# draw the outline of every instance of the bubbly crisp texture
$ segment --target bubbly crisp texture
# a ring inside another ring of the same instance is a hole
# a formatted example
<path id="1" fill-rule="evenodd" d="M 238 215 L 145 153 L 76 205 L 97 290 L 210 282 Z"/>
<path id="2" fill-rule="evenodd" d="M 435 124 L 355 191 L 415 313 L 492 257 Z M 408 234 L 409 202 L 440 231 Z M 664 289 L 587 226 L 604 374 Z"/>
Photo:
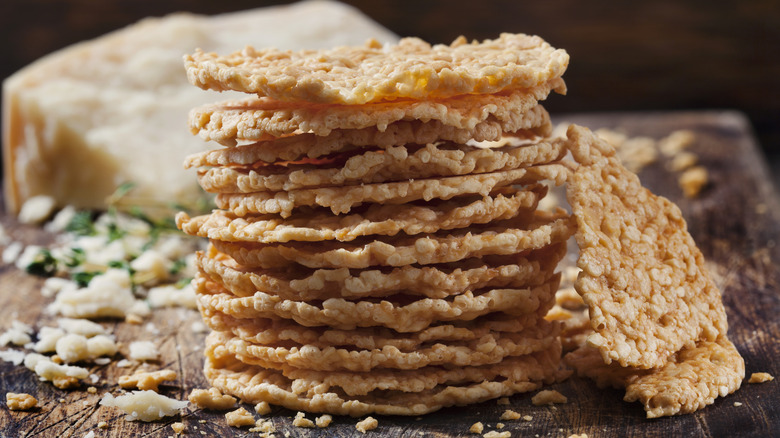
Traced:
<path id="1" fill-rule="evenodd" d="M 569 171 L 563 164 L 552 163 L 530 167 L 472 175 L 431 178 L 350 186 L 301 189 L 282 192 L 261 192 L 246 194 L 233 194 L 221 193 L 216 196 L 215 203 L 220 209 L 229 210 L 237 216 L 244 216 L 248 214 L 278 214 L 283 218 L 290 217 L 295 208 L 305 206 L 316 206 L 329 207 L 334 214 L 348 214 L 353 207 L 366 203 L 398 205 L 421 200 L 429 201 L 435 199 L 447 200 L 457 196 L 478 194 L 486 196 L 496 189 L 519 184 L 530 184 L 545 180 L 549 180 L 560 186 L 565 181 Z"/>
<path id="2" fill-rule="evenodd" d="M 434 299 L 426 298 L 411 300 L 402 296 L 392 301 L 388 298 L 381 301 L 351 301 L 340 298 L 327 299 L 321 303 L 286 300 L 259 291 L 253 296 L 239 298 L 227 293 L 221 285 L 197 276 L 193 282 L 198 294 L 199 306 L 209 311 L 225 313 L 236 318 L 281 318 L 292 319 L 301 325 L 310 326 L 326 325 L 343 330 L 351 330 L 357 327 L 383 326 L 402 332 L 420 331 L 435 321 L 468 320 L 492 312 L 502 312 L 514 315 L 530 314 L 553 300 L 559 279 L 557 274 L 542 286 L 524 289 L 499 289 L 475 291 L 467 291 L 450 299 Z"/>
<path id="3" fill-rule="evenodd" d="M 6 395 L 6 404 L 8 408 L 13 411 L 18 410 L 28 410 L 33 408 L 37 406 L 38 401 L 35 397 L 29 394 L 25 393 L 17 393 L 7 392 Z"/>
<path id="4" fill-rule="evenodd" d="M 620 367 L 615 363 L 607 365 L 602 362 L 599 353 L 591 347 L 584 347 L 566 355 L 566 362 L 576 370 L 578 374 L 592 378 L 600 387 L 609 386 L 626 389 L 625 401 L 639 401 L 643 404 L 649 418 L 693 412 L 713 403 L 715 398 L 724 396 L 737 390 L 740 386 L 745 374 L 745 366 L 744 361 L 733 344 L 726 337 L 720 337 L 715 341 L 699 341 L 694 348 L 687 347 L 671 357 L 669 361 L 660 367 L 653 369 L 640 369 L 629 367 Z"/>
<path id="5" fill-rule="evenodd" d="M 347 268 L 361 269 L 373 266 L 402 266 L 416 263 L 424 265 L 455 262 L 473 257 L 516 254 L 524 251 L 540 249 L 556 243 L 566 241 L 574 232 L 573 220 L 568 216 L 558 213 L 550 215 L 536 211 L 536 218 L 524 224 L 517 221 L 495 222 L 483 227 L 477 226 L 422 236 L 400 236 L 393 238 L 358 240 L 350 242 L 325 242 L 266 245 L 211 240 L 212 245 L 245 267 L 271 269 L 282 268 L 296 263 L 311 268 Z"/>
<path id="6" fill-rule="evenodd" d="M 704 265 L 704 259 L 687 230 L 685 222 L 678 207 L 665 198 L 654 195 L 641 186 L 639 179 L 620 164 L 611 146 L 584 128 L 573 126 L 567 132 L 569 148 L 579 165 L 567 185 L 567 196 L 577 222 L 576 240 L 581 252 L 577 264 L 582 270 L 575 286 L 589 307 L 591 323 L 595 333 L 588 337 L 588 344 L 598 349 L 605 363 L 616 361 L 622 366 L 650 368 L 663 366 L 672 355 L 684 347 L 693 348 L 697 340 L 713 341 L 728 330 L 720 294 Z"/>
<path id="7" fill-rule="evenodd" d="M 381 132 L 376 126 L 360 129 L 345 129 L 335 130 L 325 136 L 320 136 L 310 133 L 303 133 L 284 137 L 264 139 L 253 143 L 192 154 L 185 159 L 184 167 L 251 165 L 258 162 L 271 163 L 282 161 L 299 161 L 305 158 L 312 159 L 339 152 L 347 152 L 364 148 L 386 148 L 411 144 L 423 145 L 440 141 L 449 141 L 460 144 L 465 144 L 470 141 L 482 142 L 487 141 L 503 141 L 508 138 L 514 141 L 526 140 L 530 141 L 549 136 L 552 130 L 552 126 L 546 113 L 542 113 L 541 120 L 538 127 L 527 116 L 518 126 L 504 126 L 510 130 L 505 131 L 498 123 L 480 122 L 470 129 L 460 129 L 445 125 L 438 121 L 401 121 L 390 124 Z M 542 111 L 535 108 L 531 111 Z"/>
<path id="8" fill-rule="evenodd" d="M 268 191 L 286 191 L 298 189 L 399 181 L 414 179 L 486 173 L 548 163 L 561 159 L 565 153 L 562 142 L 541 142 L 531 144 L 493 148 L 460 145 L 449 143 L 433 143 L 422 146 L 415 145 L 395 146 L 380 150 L 371 149 L 352 154 L 335 154 L 316 159 L 278 164 L 219 167 L 201 170 L 198 174 L 199 183 L 205 191 L 213 193 L 248 193 Z"/>
<path id="9" fill-rule="evenodd" d="M 217 211 L 193 218 L 182 212 L 176 215 L 177 226 L 187 234 L 223 241 L 241 241 L 263 243 L 275 243 L 331 240 L 350 241 L 363 236 L 378 235 L 391 236 L 401 233 L 412 235 L 466 227 L 472 224 L 482 224 L 498 220 L 509 219 L 522 214 L 527 215 L 534 210 L 546 192 L 546 187 L 539 185 L 534 185 L 522 190 L 508 189 L 486 196 L 461 197 L 444 201 L 416 204 L 386 205 L 373 204 L 363 211 L 354 211 L 348 215 L 336 216 L 327 211 L 320 210 L 311 214 L 297 214 L 285 219 L 270 215 L 240 217 L 225 211 Z"/>
<path id="10" fill-rule="evenodd" d="M 551 348 L 547 354 L 524 356 L 525 365 L 515 367 L 517 378 L 501 379 L 452 385 L 438 385 L 434 388 L 411 393 L 399 391 L 382 391 L 372 392 L 364 396 L 351 397 L 338 390 L 322 392 L 306 393 L 294 385 L 295 381 L 287 378 L 279 371 L 243 363 L 210 336 L 207 340 L 205 375 L 211 382 L 225 392 L 233 394 L 250 403 L 265 401 L 291 409 L 312 412 L 328 412 L 332 414 L 358 416 L 369 414 L 402 415 L 418 415 L 435 411 L 447 406 L 463 405 L 517 393 L 535 390 L 545 383 L 551 383 L 563 377 L 558 371 L 559 349 Z M 528 373 L 539 374 L 539 380 L 531 380 Z"/>
<path id="11" fill-rule="evenodd" d="M 233 90 L 279 99 L 356 105 L 402 98 L 430 99 L 477 93 L 484 94 L 535 87 L 563 74 L 570 60 L 565 50 L 553 48 L 538 36 L 504 33 L 499 38 L 469 44 L 464 37 L 457 38 L 451 45 L 431 45 L 417 38 L 404 38 L 397 44 L 384 46 L 372 39 L 361 47 L 338 47 L 330 50 L 293 52 L 274 49 L 257 50 L 250 47 L 226 56 L 198 51 L 183 58 L 190 83 L 202 88 L 220 91 Z"/>
<path id="12" fill-rule="evenodd" d="M 312 270 L 297 265 L 281 270 L 254 270 L 240 266 L 228 256 L 219 252 L 212 246 L 205 252 L 197 253 L 198 265 L 201 272 L 221 284 L 233 294 L 240 297 L 251 296 L 259 290 L 287 299 L 298 301 L 334 298 L 383 297 L 399 292 L 431 298 L 440 298 L 486 287 L 511 288 L 538 285 L 550 276 L 559 260 L 565 255 L 566 246 L 563 241 L 532 252 L 496 258 L 469 259 L 461 262 L 424 266 L 420 267 L 409 265 L 386 269 L 351 270 L 346 268 Z"/>
<path id="13" fill-rule="evenodd" d="M 505 132 L 512 132 L 544 126 L 550 117 L 543 108 L 538 106 L 538 101 L 545 99 L 552 90 L 565 90 L 565 85 L 561 79 L 556 79 L 532 89 L 494 95 L 465 95 L 439 100 L 410 101 L 405 100 L 357 106 L 351 105 L 329 105 L 279 101 L 267 98 L 252 98 L 206 105 L 192 109 L 188 118 L 190 131 L 204 139 L 230 146 L 251 141 L 258 141 L 295 134 L 313 133 L 318 136 L 326 136 L 335 130 L 356 130 L 373 127 L 383 132 L 392 124 L 402 121 L 436 121 L 457 131 L 468 132 L 493 126 Z M 477 128 L 481 124 L 488 124 L 483 128 Z"/>
<path id="14" fill-rule="evenodd" d="M 131 388 L 135 388 L 141 390 L 150 390 L 158 392 L 158 387 L 162 382 L 174 380 L 177 378 L 177 373 L 172 370 L 165 369 L 151 372 L 136 372 L 135 374 L 127 376 L 120 376 L 118 382 L 121 387 L 126 389 Z"/>
<path id="15" fill-rule="evenodd" d="M 290 367 L 315 371 L 348 371 L 367 372 L 379 368 L 389 368 L 403 370 L 411 370 L 429 366 L 476 366 L 496 363 L 508 357 L 524 355 L 548 349 L 558 344 L 559 325 L 541 320 L 538 325 L 516 333 L 488 333 L 476 339 L 463 341 L 435 342 L 424 345 L 416 350 L 403 351 L 391 345 L 387 345 L 380 348 L 361 349 L 336 347 L 330 346 L 321 348 L 311 345 L 298 345 L 288 342 L 289 347 L 267 346 L 250 343 L 226 333 L 214 332 L 210 335 L 215 341 L 221 342 L 224 348 L 243 362 L 273 369 L 283 369 Z"/>
<path id="16" fill-rule="evenodd" d="M 548 303 L 543 303 L 536 312 L 518 316 L 499 314 L 490 314 L 471 320 L 434 323 L 427 328 L 416 332 L 402 333 L 387 328 L 377 327 L 357 328 L 353 330 L 340 330 L 328 327 L 306 327 L 289 320 L 261 318 L 243 319 L 205 309 L 202 317 L 213 330 L 232 334 L 239 339 L 251 343 L 265 345 L 277 345 L 292 342 L 301 345 L 310 345 L 321 349 L 329 347 L 356 347 L 360 349 L 378 349 L 390 347 L 409 352 L 434 342 L 470 341 L 479 339 L 488 334 L 516 333 L 538 323 L 547 311 Z"/>

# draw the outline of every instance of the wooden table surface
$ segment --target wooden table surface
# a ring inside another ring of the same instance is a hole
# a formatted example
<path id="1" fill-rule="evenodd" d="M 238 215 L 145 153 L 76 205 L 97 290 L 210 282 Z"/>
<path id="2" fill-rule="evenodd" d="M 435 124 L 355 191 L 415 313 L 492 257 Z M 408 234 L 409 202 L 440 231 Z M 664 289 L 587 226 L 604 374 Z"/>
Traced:
<path id="1" fill-rule="evenodd" d="M 780 378 L 780 290 L 780 245 L 780 201 L 744 116 L 734 112 L 571 114 L 556 117 L 558 121 L 573 121 L 593 128 L 606 127 L 620 129 L 631 135 L 646 135 L 659 139 L 675 129 L 692 129 L 697 137 L 692 149 L 709 172 L 711 182 L 696 200 L 684 199 L 673 175 L 660 163 L 649 166 L 639 174 L 645 185 L 679 204 L 722 292 L 730 323 L 730 336 L 745 358 L 747 374 L 766 371 Z M 553 387 L 568 397 L 568 403 L 554 407 L 534 407 L 529 400 L 534 393 L 512 396 L 509 406 L 500 406 L 493 401 L 466 407 L 445 409 L 421 418 L 378 417 L 379 427 L 368 435 L 402 437 L 433 436 L 474 436 L 467 429 L 478 420 L 486 425 L 485 431 L 495 430 L 500 414 L 508 408 L 533 417 L 532 421 L 503 421 L 513 436 L 566 437 L 575 433 L 586 433 L 589 437 L 764 436 L 780 435 L 780 380 L 761 384 L 744 384 L 739 391 L 694 414 L 648 420 L 640 404 L 622 402 L 622 391 L 597 389 L 591 381 L 573 378 Z M 97 405 L 103 393 L 116 390 L 118 376 L 131 373 L 137 368 L 117 368 L 114 363 L 90 368 L 99 378 L 96 395 L 82 389 L 65 391 L 39 381 L 28 369 L 0 361 L 0 398 L 7 392 L 28 392 L 38 397 L 40 407 L 29 412 L 11 412 L 0 402 L 0 437 L 35 436 L 82 437 L 92 431 L 95 437 L 163 437 L 175 435 L 169 424 L 180 421 L 186 425 L 186 436 L 252 436 L 256 434 L 226 426 L 222 414 L 189 409 L 181 416 L 150 423 L 128 422 L 120 411 Z M 179 379 L 161 388 L 164 395 L 183 400 L 192 389 L 208 386 L 201 372 L 203 336 L 190 330 L 191 323 L 200 320 L 196 311 L 169 309 L 154 311 L 150 320 L 160 332 L 156 337 L 145 327 L 108 320 L 119 342 L 155 339 L 163 358 L 146 368 L 170 368 L 178 371 Z M 7 264 L 0 267 L 0 328 L 6 329 L 14 318 L 38 328 L 54 322 L 44 311 L 49 300 L 38 292 L 43 280 L 28 275 Z M 328 429 L 300 429 L 290 425 L 295 412 L 277 408 L 269 415 L 281 436 L 362 436 L 354 427 L 356 419 L 338 416 Z M 2 223 L 14 238 L 29 243 L 42 243 L 51 238 L 37 228 L 17 224 L 12 218 L 2 217 Z M 108 429 L 97 429 L 100 420 L 108 422 Z"/>

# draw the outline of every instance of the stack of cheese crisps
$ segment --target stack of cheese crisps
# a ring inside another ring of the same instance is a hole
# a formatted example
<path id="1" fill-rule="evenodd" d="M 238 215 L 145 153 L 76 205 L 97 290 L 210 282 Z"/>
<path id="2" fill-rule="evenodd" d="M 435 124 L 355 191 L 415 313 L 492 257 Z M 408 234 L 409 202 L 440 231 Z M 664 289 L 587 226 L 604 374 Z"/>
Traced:
<path id="1" fill-rule="evenodd" d="M 207 338 L 205 373 L 212 385 L 249 403 L 266 402 L 294 409 L 358 416 L 369 413 L 413 415 L 532 390 L 561 379 L 559 326 L 543 318 L 553 303 L 560 277 L 554 271 L 576 226 L 565 211 L 543 212 L 536 208 L 549 182 L 559 185 L 566 180 L 565 144 L 550 140 L 550 116 L 539 103 L 553 91 L 563 93 L 568 55 L 534 36 L 503 34 L 497 39 L 471 44 L 461 37 L 450 45 L 433 46 L 412 37 L 388 47 L 371 40 L 364 46 L 300 52 L 246 49 L 228 56 L 199 52 L 184 58 L 190 82 L 204 89 L 243 91 L 252 97 L 196 108 L 189 114 L 192 132 L 226 147 L 190 156 L 185 165 L 199 168 L 199 182 L 206 191 L 216 193 L 217 211 L 198 218 L 180 214 L 176 222 L 185 232 L 210 239 L 209 249 L 198 255 L 199 276 L 194 280 L 203 317 L 213 331 Z"/>

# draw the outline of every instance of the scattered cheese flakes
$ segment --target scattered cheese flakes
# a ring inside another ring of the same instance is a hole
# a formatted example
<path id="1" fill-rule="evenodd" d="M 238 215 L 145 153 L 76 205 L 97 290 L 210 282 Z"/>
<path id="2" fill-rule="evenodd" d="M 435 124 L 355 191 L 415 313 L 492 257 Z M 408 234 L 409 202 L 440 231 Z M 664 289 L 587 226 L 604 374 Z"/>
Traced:
<path id="1" fill-rule="evenodd" d="M 90 338 L 99 335 L 105 335 L 110 334 L 108 330 L 98 323 L 85 319 L 63 318 L 59 318 L 57 321 L 58 326 L 66 332 L 68 333 L 77 334 Z"/>
<path id="2" fill-rule="evenodd" d="M 85 436 L 84 434 L 84 438 L 95 438 L 95 434 L 94 431 L 89 431 Z"/>
<path id="3" fill-rule="evenodd" d="M 6 404 L 10 410 L 27 410 L 36 407 L 38 402 L 36 398 L 29 394 L 23 393 L 17 393 L 8 392 L 6 395 Z"/>
<path id="4" fill-rule="evenodd" d="M 173 307 L 181 307 L 193 309 L 197 309 L 196 295 L 192 286 L 189 284 L 180 289 L 173 285 L 153 287 L 149 289 L 147 299 L 148 303 L 152 308 Z"/>
<path id="5" fill-rule="evenodd" d="M 20 242 L 11 242 L 3 251 L 2 256 L 2 260 L 4 264 L 12 264 L 16 262 L 22 252 L 24 248 L 23 244 Z"/>
<path id="6" fill-rule="evenodd" d="M 469 430 L 470 433 L 476 434 L 480 434 L 483 432 L 484 428 L 483 424 L 481 422 L 477 422 L 477 423 L 472 424 Z"/>
<path id="7" fill-rule="evenodd" d="M 149 341 L 135 341 L 129 344 L 129 355 L 130 359 L 140 361 L 150 361 L 157 360 L 159 356 L 159 352 L 153 342 Z"/>
<path id="8" fill-rule="evenodd" d="M 356 429 L 362 433 L 366 433 L 368 431 L 376 429 L 378 425 L 378 421 L 370 416 L 365 419 L 361 421 L 356 424 Z"/>
<path id="9" fill-rule="evenodd" d="M 23 362 L 26 355 L 23 351 L 17 350 L 0 350 L 0 360 L 13 363 L 15 365 L 19 365 Z"/>
<path id="10" fill-rule="evenodd" d="M 262 433 L 265 436 L 273 436 L 269 434 L 276 432 L 275 428 L 273 424 L 270 420 L 264 419 L 258 419 L 255 424 L 255 427 L 249 429 L 250 432 Z"/>
<path id="11" fill-rule="evenodd" d="M 226 420 L 228 425 L 234 427 L 252 426 L 255 425 L 255 420 L 251 413 L 250 413 L 244 408 L 242 407 L 237 409 L 226 414 L 225 415 Z"/>
<path id="12" fill-rule="evenodd" d="M 25 356 L 24 363 L 25 367 L 32 370 L 44 381 L 51 381 L 57 387 L 61 389 L 66 389 L 78 386 L 79 380 L 87 378 L 89 374 L 88 370 L 80 367 L 56 364 L 48 357 L 35 353 L 31 353 Z"/>
<path id="13" fill-rule="evenodd" d="M 56 202 L 54 198 L 44 195 L 38 195 L 27 199 L 22 206 L 18 216 L 19 222 L 26 224 L 40 224 L 52 214 L 54 210 Z"/>
<path id="14" fill-rule="evenodd" d="M 195 389 L 188 395 L 188 400 L 199 408 L 201 409 L 218 410 L 225 410 L 234 408 L 236 404 L 236 399 L 232 396 L 228 395 L 224 395 L 216 388 L 213 387 L 207 390 L 201 389 Z M 259 403 L 255 408 L 256 412 L 264 414 L 258 410 Z"/>
<path id="15" fill-rule="evenodd" d="M 9 344 L 21 346 L 31 343 L 32 339 L 31 340 L 32 328 L 28 325 L 17 320 L 13 320 L 10 328 L 0 335 L 0 346 L 5 346 Z"/>
<path id="16" fill-rule="evenodd" d="M 125 317 L 125 322 L 129 324 L 132 324 L 139 325 L 143 323 L 143 317 L 137 314 L 133 313 L 128 313 Z"/>
<path id="17" fill-rule="evenodd" d="M 133 362 L 124 358 L 116 363 L 116 366 L 120 368 L 124 368 L 131 367 L 133 364 Z"/>
<path id="18" fill-rule="evenodd" d="M 100 401 L 100 405 L 110 407 L 117 407 L 129 415 L 125 418 L 129 421 L 139 420 L 144 421 L 151 421 L 158 420 L 164 417 L 180 414 L 180 410 L 188 407 L 188 402 L 175 400 L 159 394 L 153 391 L 148 390 L 144 391 L 136 391 L 116 397 L 107 392 Z"/>
<path id="19" fill-rule="evenodd" d="M 266 415 L 271 412 L 271 408 L 268 402 L 264 401 L 261 402 L 255 405 L 255 412 L 261 415 Z M 215 388 L 211 388 L 215 390 L 217 389 Z"/>
<path id="20" fill-rule="evenodd" d="M 486 433 L 482 436 L 485 438 L 511 438 L 511 432 L 507 431 L 500 432 L 496 431 L 491 431 Z"/>
<path id="21" fill-rule="evenodd" d="M 693 198 L 697 196 L 706 185 L 708 182 L 708 173 L 706 168 L 702 166 L 695 166 L 684 171 L 680 176 L 678 180 L 679 185 L 683 191 L 683 194 L 688 198 Z"/>
<path id="22" fill-rule="evenodd" d="M 317 427 L 321 428 L 325 428 L 329 426 L 333 420 L 331 415 L 326 414 L 318 417 L 316 417 L 315 422 Z"/>
<path id="23" fill-rule="evenodd" d="M 48 309 L 53 313 L 73 318 L 124 317 L 129 309 L 133 308 L 136 302 L 132 292 L 130 279 L 127 270 L 121 269 L 110 269 L 103 274 L 94 276 L 87 287 L 74 289 L 68 288 L 61 290 L 57 295 L 54 302 L 50 304 Z"/>
<path id="24" fill-rule="evenodd" d="M 304 413 L 299 411 L 296 415 L 292 422 L 293 426 L 298 427 L 307 428 L 311 428 L 315 427 L 314 422 L 306 418 Z"/>
<path id="25" fill-rule="evenodd" d="M 132 375 L 119 376 L 118 384 L 123 388 L 136 388 L 142 390 L 151 390 L 157 392 L 160 384 L 165 381 L 175 380 L 177 378 L 177 374 L 174 370 L 165 369 L 151 372 L 138 372 Z"/>
<path id="26" fill-rule="evenodd" d="M 33 348 L 36 352 L 41 353 L 52 352 L 56 350 L 56 344 L 66 333 L 62 328 L 46 327 L 40 328 L 38 335 L 38 341 L 34 344 Z"/>
<path id="27" fill-rule="evenodd" d="M 176 422 L 172 424 L 171 423 L 171 427 L 176 434 L 181 434 L 183 433 L 185 429 L 185 425 L 180 422 Z"/>
<path id="28" fill-rule="evenodd" d="M 550 405 L 556 403 L 566 403 L 567 399 L 564 395 L 554 390 L 543 390 L 538 393 L 532 397 L 532 403 L 537 406 L 544 405 Z"/>
<path id="29" fill-rule="evenodd" d="M 762 383 L 774 380 L 774 378 L 771 374 L 764 372 L 760 372 L 756 373 L 752 373 L 748 383 Z"/>
<path id="30" fill-rule="evenodd" d="M 100 421 L 97 425 L 98 428 L 101 429 L 108 429 L 109 425 L 106 421 Z"/>
<path id="31" fill-rule="evenodd" d="M 521 414 L 515 411 L 511 410 L 505 410 L 502 414 L 500 418 L 502 420 L 517 420 L 521 418 Z"/>

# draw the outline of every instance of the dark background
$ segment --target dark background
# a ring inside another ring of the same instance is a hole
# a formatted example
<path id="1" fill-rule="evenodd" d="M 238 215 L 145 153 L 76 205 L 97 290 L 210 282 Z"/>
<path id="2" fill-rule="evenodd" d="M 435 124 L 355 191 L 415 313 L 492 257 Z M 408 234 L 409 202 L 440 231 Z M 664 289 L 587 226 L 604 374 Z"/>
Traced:
<path id="1" fill-rule="evenodd" d="M 500 32 L 520 32 L 540 35 L 556 47 L 564 48 L 571 54 L 571 63 L 565 77 L 569 90 L 568 96 L 552 98 L 545 106 L 554 114 L 564 112 L 706 109 L 737 109 L 747 114 L 778 181 L 780 173 L 780 2 L 776 0 L 710 1 L 667 0 L 636 2 L 556 0 L 526 2 L 513 0 L 430 1 L 418 0 L 387 0 L 348 2 L 400 36 L 417 36 L 434 43 L 449 43 L 461 33 L 471 39 L 495 38 Z M 0 77 L 4 78 L 40 56 L 75 42 L 95 37 L 150 15 L 157 16 L 181 10 L 209 14 L 290 2 L 234 0 L 172 0 L 168 1 L 110 0 L 89 1 L 3 0 L 0 4 Z"/>

